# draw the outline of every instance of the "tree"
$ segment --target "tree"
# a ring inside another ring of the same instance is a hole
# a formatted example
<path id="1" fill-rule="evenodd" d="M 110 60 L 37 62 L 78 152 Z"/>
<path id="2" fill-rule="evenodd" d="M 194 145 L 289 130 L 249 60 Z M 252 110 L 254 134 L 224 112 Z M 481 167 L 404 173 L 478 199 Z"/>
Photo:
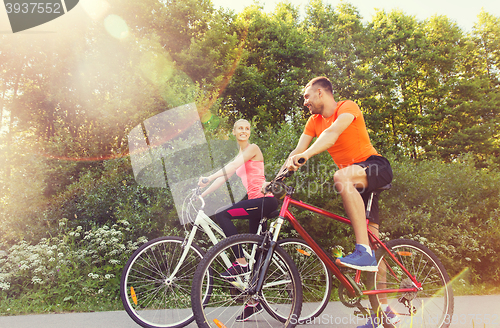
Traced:
<path id="1" fill-rule="evenodd" d="M 269 15 L 264 13 L 257 7 L 249 7 L 237 18 L 242 26 L 248 26 L 248 33 L 243 49 L 243 53 L 239 64 L 231 81 L 222 95 L 223 99 L 221 105 L 223 116 L 235 118 L 240 115 L 248 118 L 257 117 L 257 128 L 262 131 L 266 127 L 285 121 L 288 113 L 296 111 L 301 106 L 300 97 L 300 91 L 307 77 L 307 72 L 313 64 L 310 59 L 313 52 L 307 45 L 307 41 L 298 21 L 298 10 L 290 4 L 282 4 L 276 7 L 275 13 Z"/>

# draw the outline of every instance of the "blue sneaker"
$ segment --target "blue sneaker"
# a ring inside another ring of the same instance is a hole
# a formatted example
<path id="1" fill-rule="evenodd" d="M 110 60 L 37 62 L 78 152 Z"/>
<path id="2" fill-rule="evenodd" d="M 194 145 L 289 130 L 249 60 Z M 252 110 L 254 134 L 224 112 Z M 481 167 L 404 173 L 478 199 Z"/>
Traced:
<path id="1" fill-rule="evenodd" d="M 375 256 L 373 250 L 371 253 L 367 252 L 363 246 L 357 244 L 353 253 L 345 257 L 336 259 L 336 264 L 338 265 L 348 267 L 358 270 L 365 271 L 376 272 L 378 271 L 378 267 Z"/>
<path id="2" fill-rule="evenodd" d="M 364 325 L 356 327 L 358 328 L 382 328 L 384 327 L 383 322 L 383 320 L 387 320 L 393 325 L 395 325 L 400 322 L 400 319 L 394 311 L 389 307 L 388 307 L 385 312 L 386 316 L 387 319 L 385 319 L 377 318 L 376 314 L 372 314 L 368 319 L 367 323 Z"/>

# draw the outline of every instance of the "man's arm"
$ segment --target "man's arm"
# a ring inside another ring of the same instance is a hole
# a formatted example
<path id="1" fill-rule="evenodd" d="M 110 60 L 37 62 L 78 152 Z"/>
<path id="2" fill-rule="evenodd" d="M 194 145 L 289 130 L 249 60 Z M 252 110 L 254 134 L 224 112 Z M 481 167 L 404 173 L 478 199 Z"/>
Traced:
<path id="1" fill-rule="evenodd" d="M 290 160 L 295 154 L 299 154 L 304 152 L 309 146 L 314 137 L 307 135 L 303 133 L 299 139 L 295 149 L 291 152 L 283 165 L 280 170 L 279 173 L 280 174 L 289 167 Z"/>
<path id="2" fill-rule="evenodd" d="M 290 153 L 288 157 L 279 171 L 278 175 L 282 174 L 288 168 L 290 160 L 295 154 L 304 152 L 307 149 L 314 137 L 307 135 L 303 133 L 299 139 L 295 149 Z M 264 182 L 261 188 L 261 192 L 265 194 L 267 193 L 265 189 L 271 183 L 269 182 Z"/>
<path id="3" fill-rule="evenodd" d="M 311 147 L 307 149 L 300 152 L 295 152 L 291 158 L 291 160 L 289 163 L 288 169 L 292 170 L 296 170 L 306 162 L 310 158 L 328 149 L 334 145 L 338 138 L 353 121 L 354 121 L 355 117 L 353 114 L 348 113 L 344 113 L 339 116 L 329 128 L 325 129 Z M 300 158 L 304 158 L 306 160 L 301 163 L 297 163 Z"/>

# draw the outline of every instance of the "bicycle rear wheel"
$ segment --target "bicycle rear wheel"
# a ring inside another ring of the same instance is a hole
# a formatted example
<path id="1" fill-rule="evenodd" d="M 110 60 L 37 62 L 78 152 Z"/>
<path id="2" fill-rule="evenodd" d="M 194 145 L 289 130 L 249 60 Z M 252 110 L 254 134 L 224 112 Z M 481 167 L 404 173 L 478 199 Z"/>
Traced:
<path id="1" fill-rule="evenodd" d="M 299 324 L 305 324 L 310 323 L 323 312 L 330 299 L 332 288 L 332 276 L 326 266 L 323 262 L 307 243 L 303 240 L 295 238 L 289 238 L 278 241 L 278 245 L 284 249 L 291 257 L 298 269 L 300 274 L 303 292 L 303 298 L 301 314 L 299 320 Z"/>
<path id="2" fill-rule="evenodd" d="M 395 257 L 421 285 L 422 289 L 416 292 L 393 292 L 368 296 L 374 311 L 379 312 L 379 317 L 386 327 L 392 327 L 387 318 L 382 315 L 382 311 L 377 311 L 382 303 L 387 303 L 398 316 L 400 320 L 396 327 L 448 327 L 452 319 L 454 303 L 453 294 L 449 277 L 444 267 L 435 254 L 426 247 L 412 240 L 399 239 L 390 241 L 385 244 Z M 383 248 L 379 248 L 376 253 L 379 268 L 378 272 L 368 274 L 367 288 L 373 290 L 411 288 L 415 286 L 412 281 Z"/>
<path id="3" fill-rule="evenodd" d="M 180 328 L 192 322 L 194 318 L 191 308 L 191 293 L 192 278 L 198 264 L 205 254 L 199 246 L 192 244 L 184 260 L 177 273 L 172 277 L 173 271 L 179 262 L 185 248 L 183 246 L 184 238 L 168 236 L 155 239 L 143 245 L 131 256 L 123 270 L 120 286 L 120 294 L 125 310 L 134 321 L 143 327 L 150 328 Z M 205 280 L 209 281 L 210 275 L 204 275 Z M 204 295 L 208 295 L 208 290 L 205 290 Z"/>
<path id="4" fill-rule="evenodd" d="M 298 322 L 302 301 L 302 290 L 299 273 L 290 256 L 280 247 L 276 245 L 265 279 L 262 290 L 258 293 L 253 290 L 257 283 L 257 278 L 261 271 L 267 250 L 260 248 L 264 239 L 263 235 L 243 234 L 232 236 L 220 242 L 208 252 L 200 263 L 194 275 L 191 300 L 196 321 L 199 328 L 244 327 L 250 325 L 257 325 L 261 327 L 280 327 L 293 328 Z M 250 265 L 250 271 L 236 278 L 228 279 L 220 276 L 236 257 L 233 252 L 233 246 L 237 245 L 242 248 Z M 258 302 L 266 311 L 262 309 L 246 321 L 239 321 L 238 317 L 243 313 L 246 304 Z M 203 306 L 202 298 L 208 281 L 202 277 L 209 270 L 213 273 L 212 288 L 208 299 Z M 274 317 L 275 313 L 279 313 L 279 317 Z M 277 321 L 285 317 L 284 322 Z M 237 289 L 236 293 L 231 291 Z"/>

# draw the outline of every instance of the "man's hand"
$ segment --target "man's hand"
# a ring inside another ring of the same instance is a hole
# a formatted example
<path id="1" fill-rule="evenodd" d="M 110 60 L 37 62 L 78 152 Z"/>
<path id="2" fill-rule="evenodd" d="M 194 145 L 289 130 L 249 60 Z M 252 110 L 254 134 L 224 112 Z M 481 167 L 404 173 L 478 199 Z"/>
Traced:
<path id="1" fill-rule="evenodd" d="M 291 171 L 296 171 L 302 166 L 306 163 L 309 157 L 304 153 L 300 153 L 302 154 L 298 154 L 294 155 L 288 159 L 287 164 L 287 169 Z"/>

